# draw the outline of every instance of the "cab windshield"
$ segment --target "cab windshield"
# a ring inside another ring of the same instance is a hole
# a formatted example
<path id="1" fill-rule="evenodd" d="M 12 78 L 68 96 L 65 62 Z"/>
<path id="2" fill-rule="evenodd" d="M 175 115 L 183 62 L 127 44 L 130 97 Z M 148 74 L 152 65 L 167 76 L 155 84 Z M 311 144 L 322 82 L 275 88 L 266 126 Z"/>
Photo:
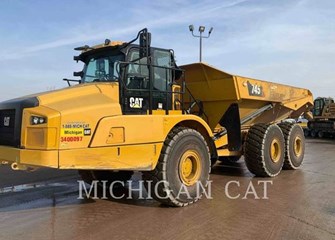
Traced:
<path id="1" fill-rule="evenodd" d="M 109 56 L 103 56 L 93 57 L 88 60 L 85 65 L 84 69 L 83 82 L 89 83 L 90 82 L 99 82 L 114 81 L 118 81 L 119 77 L 119 66 L 118 62 L 123 60 L 124 56 L 121 54 L 117 55 Z"/>

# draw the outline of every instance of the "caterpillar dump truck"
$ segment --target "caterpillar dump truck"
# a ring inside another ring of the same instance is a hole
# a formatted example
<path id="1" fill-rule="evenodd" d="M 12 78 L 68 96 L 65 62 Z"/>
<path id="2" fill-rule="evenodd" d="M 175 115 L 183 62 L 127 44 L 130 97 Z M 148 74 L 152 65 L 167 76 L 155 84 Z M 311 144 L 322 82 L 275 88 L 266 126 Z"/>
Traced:
<path id="1" fill-rule="evenodd" d="M 308 122 L 307 124 L 307 128 L 304 128 L 305 134 L 305 136 L 318 137 L 322 138 L 327 135 L 329 136 L 335 134 L 335 106 L 334 99 L 332 98 L 319 97 L 315 99 L 314 103 L 314 107 L 312 110 L 312 117 L 310 117 Z"/>
<path id="2" fill-rule="evenodd" d="M 146 29 L 142 29 L 134 40 L 126 43 L 107 40 L 102 44 L 91 47 L 86 45 L 76 48 L 81 53 L 73 60 L 84 62 L 83 71 L 74 73 L 80 80 L 64 79 L 70 84 L 71 80 L 80 83 L 64 89 L 42 93 L 0 103 L 0 161 L 11 165 L 14 170 L 24 170 L 41 167 L 64 169 L 77 169 L 84 180 L 89 183 L 94 180 L 129 180 L 134 170 L 142 172 L 147 187 L 158 201 L 173 206 L 185 206 L 200 200 L 203 189 L 197 192 L 196 185 L 200 182 L 204 187 L 208 182 L 211 167 L 218 159 L 222 161 L 236 161 L 243 155 L 249 170 L 258 177 L 273 177 L 279 174 L 282 169 L 297 169 L 303 161 L 305 143 L 302 129 L 297 125 L 285 123 L 276 124 L 288 117 L 296 117 L 309 110 L 313 104 L 313 98 L 309 90 L 232 75 L 202 63 L 196 63 L 177 67 L 173 50 L 151 47 L 151 35 Z M 176 195 L 181 187 L 185 187 L 190 195 Z"/>

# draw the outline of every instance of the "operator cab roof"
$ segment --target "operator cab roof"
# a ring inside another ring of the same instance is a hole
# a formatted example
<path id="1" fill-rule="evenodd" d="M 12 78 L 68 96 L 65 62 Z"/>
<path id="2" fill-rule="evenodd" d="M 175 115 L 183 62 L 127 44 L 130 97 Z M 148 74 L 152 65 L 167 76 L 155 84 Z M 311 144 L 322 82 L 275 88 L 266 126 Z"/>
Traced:
<path id="1" fill-rule="evenodd" d="M 106 40 L 105 43 L 100 44 L 90 47 L 89 47 L 85 49 L 83 49 L 81 53 L 85 53 L 91 51 L 91 50 L 95 50 L 104 48 L 115 47 L 121 46 L 125 44 L 125 42 L 119 41 L 112 41 Z"/>

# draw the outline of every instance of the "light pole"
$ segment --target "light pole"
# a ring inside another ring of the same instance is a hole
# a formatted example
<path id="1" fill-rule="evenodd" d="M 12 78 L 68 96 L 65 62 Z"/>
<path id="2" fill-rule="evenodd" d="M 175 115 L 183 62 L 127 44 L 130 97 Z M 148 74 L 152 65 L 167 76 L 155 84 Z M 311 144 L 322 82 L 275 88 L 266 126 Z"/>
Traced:
<path id="1" fill-rule="evenodd" d="M 211 27 L 209 31 L 207 36 L 203 36 L 203 34 L 205 30 L 205 26 L 199 26 L 199 31 L 200 35 L 195 35 L 194 32 L 194 27 L 193 25 L 189 25 L 189 29 L 194 37 L 198 37 L 200 40 L 200 48 L 199 61 L 202 62 L 202 39 L 205 38 L 209 38 L 213 30 L 213 27 Z"/>

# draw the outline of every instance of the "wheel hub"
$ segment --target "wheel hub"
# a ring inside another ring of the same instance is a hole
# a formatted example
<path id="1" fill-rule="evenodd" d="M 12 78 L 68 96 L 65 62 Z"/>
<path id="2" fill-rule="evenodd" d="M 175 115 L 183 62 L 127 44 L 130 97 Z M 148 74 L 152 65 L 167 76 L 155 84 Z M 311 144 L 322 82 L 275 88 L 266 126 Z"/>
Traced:
<path id="1" fill-rule="evenodd" d="M 271 142 L 270 153 L 271 160 L 275 163 L 276 163 L 280 160 L 281 156 L 280 145 L 279 141 L 277 139 L 273 139 L 272 144 Z"/>
<path id="2" fill-rule="evenodd" d="M 191 150 L 188 150 L 182 155 L 179 166 L 179 172 L 180 178 L 184 185 L 189 186 L 195 184 L 198 180 L 200 176 L 201 169 L 200 158 L 199 154 L 195 151 Z"/>
<path id="3" fill-rule="evenodd" d="M 302 153 L 302 141 L 300 137 L 296 137 L 294 141 L 294 154 L 298 157 L 300 157 Z"/>

